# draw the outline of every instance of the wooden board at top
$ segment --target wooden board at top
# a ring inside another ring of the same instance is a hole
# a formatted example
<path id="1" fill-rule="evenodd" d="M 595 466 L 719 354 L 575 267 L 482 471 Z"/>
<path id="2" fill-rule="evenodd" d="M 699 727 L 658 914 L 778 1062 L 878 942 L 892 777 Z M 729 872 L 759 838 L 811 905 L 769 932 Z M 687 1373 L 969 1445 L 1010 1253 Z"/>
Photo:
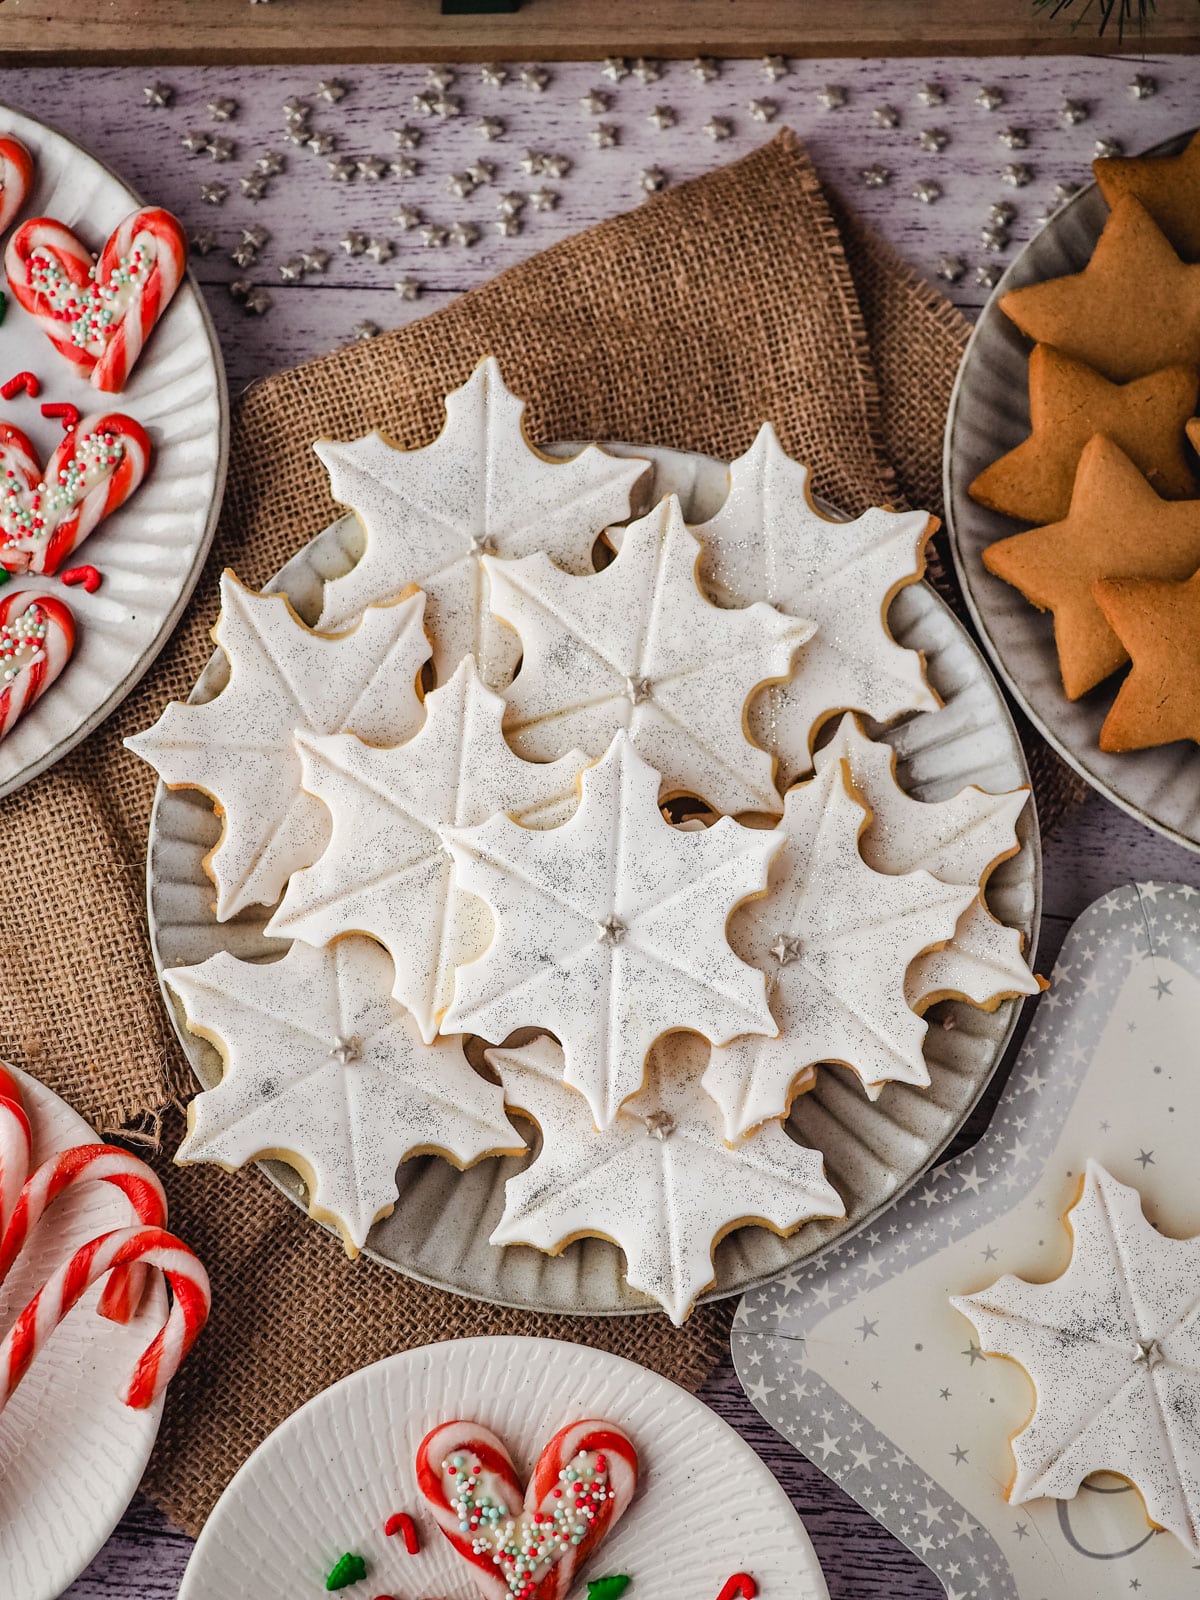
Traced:
<path id="1" fill-rule="evenodd" d="M 1131 32 L 1120 45 L 1114 28 L 1099 39 L 1094 22 L 1097 0 L 1080 26 L 1071 24 L 1087 3 L 1082 0 L 1056 18 L 1033 11 L 1032 0 L 607 0 L 524 0 L 517 13 L 443 17 L 439 0 L 217 0 L 0 0 L 0 65 L 118 63 L 317 62 L 598 59 L 612 54 L 678 57 L 706 54 L 738 57 L 778 52 L 797 57 L 840 56 L 1038 54 L 1074 52 L 1145 54 L 1200 51 L 1200 7 L 1195 0 L 1160 0 L 1144 41 Z"/>

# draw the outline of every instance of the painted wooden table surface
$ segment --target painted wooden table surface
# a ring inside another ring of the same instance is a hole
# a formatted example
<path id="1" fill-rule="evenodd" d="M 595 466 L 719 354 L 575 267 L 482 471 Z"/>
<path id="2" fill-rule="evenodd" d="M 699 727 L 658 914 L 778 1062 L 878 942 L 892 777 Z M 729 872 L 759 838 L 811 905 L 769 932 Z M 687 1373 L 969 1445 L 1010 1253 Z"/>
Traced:
<path id="1" fill-rule="evenodd" d="M 833 61 L 781 64 L 624 63 L 605 73 L 600 62 L 429 73 L 424 67 L 0 70 L 0 100 L 43 117 L 78 138 L 154 200 L 174 208 L 209 251 L 194 260 L 222 338 L 232 389 L 346 341 L 363 322 L 386 328 L 427 312 L 558 237 L 639 202 L 645 185 L 675 182 L 746 151 L 785 121 L 804 135 L 821 170 L 909 259 L 971 312 L 986 299 L 988 280 L 1072 185 L 1084 182 L 1099 140 L 1133 152 L 1192 125 L 1200 61 L 1056 58 L 1024 61 Z M 942 1588 L 924 1567 L 756 1417 L 727 1366 L 712 1377 L 703 1394 L 760 1451 L 784 1484 L 811 1531 L 835 1600 L 934 1600 Z M 1039 967 L 1047 971 L 1070 922 L 1093 898 L 1132 876 L 1200 882 L 1200 860 L 1091 797 L 1045 845 L 1045 913 Z M 175 1595 L 190 1545 L 140 1500 L 90 1570 L 68 1592 L 72 1600 L 148 1600 Z M 330 252 L 325 270 L 310 271 L 320 251 Z"/>

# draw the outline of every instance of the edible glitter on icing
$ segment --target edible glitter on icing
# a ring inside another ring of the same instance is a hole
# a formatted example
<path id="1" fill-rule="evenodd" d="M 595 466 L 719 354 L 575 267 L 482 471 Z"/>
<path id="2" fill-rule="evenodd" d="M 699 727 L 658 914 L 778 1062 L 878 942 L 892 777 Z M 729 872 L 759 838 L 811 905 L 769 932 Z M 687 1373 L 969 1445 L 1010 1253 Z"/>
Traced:
<path id="1" fill-rule="evenodd" d="M 16 678 L 22 670 L 27 670 L 43 657 L 47 628 L 44 612 L 39 606 L 34 605 L 0 626 L 0 682 L 7 684 Z"/>
<path id="2" fill-rule="evenodd" d="M 489 1556 L 497 1567 L 513 1600 L 532 1600 L 541 1578 L 567 1551 L 583 1543 L 609 1497 L 608 1458 L 601 1452 L 581 1451 L 558 1475 L 559 1487 L 553 1491 L 554 1507 L 548 1512 L 533 1510 L 515 1518 L 505 1502 L 489 1492 L 483 1467 L 464 1452 L 455 1452 L 441 1464 L 447 1483 L 447 1497 L 459 1519 L 460 1533 L 472 1536 L 472 1547 L 477 1555 Z"/>
<path id="3" fill-rule="evenodd" d="M 79 348 L 101 354 L 129 304 L 148 279 L 155 262 L 155 247 L 152 234 L 140 234 L 134 240 L 129 256 L 120 258 L 104 283 L 96 281 L 97 267 L 93 265 L 86 286 L 75 282 L 65 273 L 59 261 L 50 253 L 39 251 L 29 257 L 28 267 L 30 289 L 39 296 L 50 316 L 70 325 L 70 341 Z"/>
<path id="4" fill-rule="evenodd" d="M 59 471 L 57 481 L 49 483 L 44 480 L 31 488 L 25 484 L 12 467 L 6 468 L 0 490 L 0 550 L 34 551 L 53 533 L 60 522 L 95 488 L 113 474 L 125 459 L 125 446 L 119 436 L 103 429 L 78 436 L 73 456 Z"/>

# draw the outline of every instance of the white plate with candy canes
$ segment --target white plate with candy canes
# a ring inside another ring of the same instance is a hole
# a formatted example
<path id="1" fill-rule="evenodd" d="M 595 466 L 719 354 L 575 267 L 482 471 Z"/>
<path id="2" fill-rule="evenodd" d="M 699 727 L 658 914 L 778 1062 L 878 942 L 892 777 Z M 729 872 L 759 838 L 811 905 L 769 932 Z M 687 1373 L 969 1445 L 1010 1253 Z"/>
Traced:
<path id="1" fill-rule="evenodd" d="M 121 1517 L 143 1473 L 159 1428 L 162 1399 L 143 1410 L 125 1405 L 121 1392 L 167 1308 L 162 1278 L 156 1274 L 139 1313 L 124 1326 L 98 1314 L 101 1286 L 91 1288 L 51 1335 L 0 1415 L 0 1591 L 25 1600 L 53 1600 L 88 1566 Z M 79 1184 L 54 1203 L 0 1285 L 0 1336 L 4 1336 L 40 1286 L 81 1244 L 132 1222 L 131 1204 L 108 1182 Z M 90 1128 L 65 1102 L 28 1075 L 15 1071 L 33 1132 L 33 1165 L 72 1147 L 98 1143 Z"/>
<path id="2" fill-rule="evenodd" d="M 603 1420 L 628 1436 L 636 1454 L 637 1487 L 632 1502 L 580 1571 L 569 1595 L 620 1594 L 622 1586 L 596 1582 L 626 1576 L 631 1600 L 730 1600 L 739 1593 L 747 1600 L 827 1600 L 827 1589 L 806 1531 L 778 1482 L 746 1443 L 702 1402 L 667 1380 L 625 1359 L 559 1341 L 506 1337 L 444 1342 L 394 1356 L 351 1375 L 314 1398 L 273 1432 L 235 1475 L 209 1518 L 184 1576 L 179 1600 L 225 1600 L 230 1595 L 293 1596 L 321 1593 L 340 1562 L 354 1593 L 442 1596 L 454 1600 L 511 1592 L 498 1575 L 481 1573 L 478 1590 L 470 1567 L 442 1532 L 417 1480 L 416 1458 L 423 1439 L 442 1424 L 462 1420 L 489 1430 L 507 1450 L 521 1483 L 559 1430 L 584 1420 Z M 538 1595 L 568 1597 L 543 1575 Z M 396 1527 L 404 1516 L 412 1520 L 405 1535 Z M 737 1574 L 754 1581 L 730 1585 Z"/>
<path id="3" fill-rule="evenodd" d="M 536 1240 L 510 1230 L 502 1250 L 497 1235 L 507 1189 L 513 1204 L 562 1157 L 563 1144 L 533 1159 L 528 1186 L 519 1178 L 521 1158 L 508 1154 L 487 1161 L 477 1158 L 514 1148 L 498 1091 L 449 1058 L 458 1043 L 444 1036 L 436 1042 L 443 1055 L 437 1080 L 446 1089 L 451 1071 L 474 1090 L 472 1128 L 457 1126 L 455 1139 L 431 1140 L 425 1125 L 411 1124 L 403 1145 L 384 1146 L 380 1131 L 389 1120 L 387 1096 L 399 1093 L 395 1063 L 402 1058 L 404 1081 L 428 1082 L 428 1057 L 420 1059 L 436 1032 L 436 1000 L 424 1019 L 424 1042 L 364 996 L 378 980 L 386 993 L 390 977 L 374 978 L 368 968 L 389 963 L 379 947 L 341 938 L 323 955 L 297 937 L 284 964 L 274 968 L 252 965 L 284 954 L 289 941 L 264 935 L 267 913 L 253 902 L 277 900 L 288 877 L 288 857 L 279 855 L 278 842 L 290 839 L 292 818 L 315 830 L 316 854 L 321 851 L 322 809 L 303 792 L 291 800 L 292 723 L 277 732 L 285 765 L 277 770 L 267 751 L 261 722 L 256 740 L 229 731 L 233 764 L 208 780 L 197 780 L 196 752 L 215 747 L 211 736 L 199 738 L 184 726 L 201 711 L 179 706 L 170 708 L 157 728 L 133 741 L 133 747 L 155 762 L 171 787 L 160 787 L 151 828 L 148 873 L 150 918 L 158 970 L 192 967 L 192 975 L 176 973 L 166 993 L 181 1039 L 201 1082 L 209 1090 L 222 1081 L 223 1057 L 213 1038 L 228 1044 L 231 1029 L 243 1035 L 232 1051 L 242 1064 L 224 1075 L 239 1100 L 222 1129 L 204 1120 L 208 1107 L 229 1095 L 204 1096 L 195 1108 L 185 1159 L 215 1159 L 234 1167 L 258 1152 L 296 1151 L 296 1165 L 313 1186 L 310 1194 L 296 1169 L 272 1160 L 266 1168 L 287 1194 L 326 1220 L 340 1219 L 348 1243 L 419 1279 L 496 1302 L 552 1311 L 605 1314 L 652 1309 L 655 1297 L 679 1321 L 716 1272 L 710 1294 L 730 1294 L 805 1258 L 873 1215 L 913 1179 L 959 1129 L 1002 1054 L 1020 1006 L 1001 997 L 991 1010 L 950 1001 L 926 1033 L 901 992 L 906 958 L 894 934 L 884 941 L 900 971 L 895 987 L 900 1025 L 914 1033 L 915 1070 L 908 1082 L 891 1082 L 881 1097 L 869 1096 L 840 1071 L 820 1071 L 814 1091 L 797 1096 L 786 1130 L 766 1124 L 746 1140 L 765 1158 L 774 1178 L 735 1214 L 770 1218 L 781 1230 L 794 1229 L 801 1216 L 817 1217 L 784 1238 L 764 1227 L 722 1228 L 720 1217 L 702 1239 L 703 1215 L 684 1249 L 672 1247 L 669 1237 L 678 1220 L 636 1236 L 631 1221 L 662 1211 L 658 1192 L 619 1215 L 610 1207 Z M 998 818 L 1008 838 L 983 852 L 989 862 L 1011 850 L 987 881 L 988 905 L 1008 929 L 998 929 L 1010 952 L 1001 993 L 1037 987 L 1022 964 L 1011 959 L 1019 930 L 1029 951 L 1038 923 L 1039 864 L 1036 824 L 1022 795 L 1003 797 L 1029 783 L 1020 745 L 994 682 L 961 626 L 929 587 L 913 582 L 891 600 L 889 622 L 903 650 L 884 638 L 877 649 L 911 675 L 918 649 L 942 704 L 896 724 L 885 736 L 898 755 L 899 787 L 890 791 L 901 809 L 909 805 L 906 794 L 925 802 L 957 797 L 947 812 L 914 804 L 911 811 L 940 818 L 944 828 L 956 808 L 965 806 L 972 816 L 953 825 L 953 832 L 994 839 Z M 238 636 L 263 659 L 268 634 L 283 672 L 269 698 L 273 720 L 304 672 L 320 687 L 331 680 L 336 652 L 360 654 L 381 641 L 393 693 L 381 698 L 376 689 L 385 676 L 373 668 L 364 676 L 371 696 L 358 695 L 353 710 L 357 728 L 378 747 L 401 747 L 400 761 L 416 764 L 415 787 L 427 796 L 458 738 L 450 733 L 453 707 L 463 704 L 480 708 L 471 725 L 479 732 L 492 714 L 499 739 L 499 701 L 491 702 L 452 651 L 439 688 L 428 696 L 428 718 L 415 702 L 407 729 L 381 726 L 380 709 L 394 718 L 420 664 L 406 653 L 413 637 L 428 654 L 416 620 L 404 611 L 422 603 L 420 594 L 376 610 L 372 620 L 342 642 L 304 632 L 276 601 L 252 596 L 227 577 L 219 638 L 236 654 Z M 363 600 L 337 610 L 347 588 L 362 587 L 363 532 L 351 517 L 332 525 L 289 563 L 270 588 L 287 594 L 300 617 L 339 625 Z M 729 492 L 728 468 L 711 459 L 668 451 L 614 446 L 614 453 L 647 457 L 654 469 L 643 504 L 677 493 L 685 519 L 695 524 L 713 517 Z M 485 772 L 501 791 L 490 811 L 555 799 L 554 770 L 567 760 L 539 766 L 516 762 L 502 742 L 450 762 L 455 771 Z M 672 1123 L 688 1122 L 696 1162 L 702 1145 L 715 1179 L 701 1186 L 709 1202 L 722 1198 L 732 1161 L 724 1145 L 738 1130 L 723 1136 L 708 1100 L 694 1090 L 698 1075 L 682 1060 L 669 1074 L 671 1093 L 690 1084 L 688 1105 L 678 1104 Z M 543 1113 L 547 1095 L 557 1093 L 556 1062 L 543 1052 L 533 1061 L 494 1051 L 489 1065 L 519 1081 L 522 1098 L 510 1099 L 545 1129 L 561 1134 L 586 1102 L 572 1094 L 558 1112 Z M 433 645 L 467 614 L 486 619 L 469 584 L 446 621 L 454 570 L 480 559 L 475 538 L 461 556 L 448 563 L 443 545 L 434 549 L 430 577 Z M 440 926 L 435 912 L 417 918 L 411 933 L 385 937 L 372 921 L 360 920 L 356 911 L 340 932 L 374 931 L 399 968 L 428 936 L 419 929 Z M 237 803 L 225 780 L 246 772 L 246 750 L 254 749 L 257 776 L 249 787 L 252 816 L 241 810 L 222 838 L 209 796 L 221 797 L 227 821 Z M 640 519 L 634 541 L 613 530 L 622 552 L 603 575 L 582 580 L 605 592 L 654 534 L 655 514 Z M 874 527 L 893 551 L 910 535 L 914 518 L 879 511 L 853 525 L 860 540 Z M 840 1200 L 823 1183 L 811 1185 L 797 1212 L 783 1213 L 798 1195 L 797 1167 L 814 1148 L 822 1153 Z M 834 958 L 843 987 L 856 991 L 856 962 L 872 935 L 855 940 L 853 920 Z M 485 365 L 447 403 L 457 422 L 499 376 Z M 205 671 L 191 699 L 195 707 L 212 700 L 227 682 L 228 664 L 219 654 Z M 817 516 L 818 534 L 833 544 L 840 592 L 860 581 L 858 572 L 844 573 L 839 525 Z M 292 1031 L 281 1071 L 255 1069 L 268 1058 L 260 1039 L 279 1038 L 279 1027 Z M 505 656 L 505 629 L 491 630 L 479 642 L 486 673 Z M 632 1148 L 646 1131 L 619 1117 L 619 1136 L 630 1141 L 629 1157 L 642 1183 L 651 1166 Z M 512 766 L 551 784 L 546 793 L 517 802 Z M 859 925 L 884 917 L 879 896 L 884 881 L 872 879 L 871 893 L 859 897 Z M 663 538 L 685 551 L 682 567 L 688 569 L 688 540 L 675 510 L 663 520 Z M 749 612 L 709 608 L 721 628 L 748 628 Z M 446 482 L 463 479 L 433 474 L 434 510 L 426 520 L 441 540 L 439 497 Z M 742 461 L 740 475 L 756 474 L 755 455 L 774 448 L 768 431 Z M 369 1149 L 373 1192 L 368 1204 L 354 1170 Z M 341 834 L 360 863 L 369 830 L 351 828 Z M 695 607 L 696 594 L 690 571 L 684 570 L 677 604 Z M 622 463 L 605 465 L 594 458 L 573 470 L 619 476 Z M 866 817 L 847 797 L 840 804 L 837 827 Z M 606 1179 L 588 1192 L 627 1195 L 629 1180 Z M 387 447 L 378 442 L 367 444 L 384 474 L 392 467 Z M 218 922 L 209 865 L 225 880 Z M 501 1039 L 524 1022 L 496 1022 L 486 1036 Z M 286 1098 L 290 1128 L 266 1127 Z M 783 462 L 770 470 L 794 483 L 803 469 Z M 330 1007 L 363 1020 L 332 1029 Z M 681 833 L 670 829 L 661 841 L 661 851 L 677 851 Z M 512 414 L 513 399 L 492 395 L 493 412 Z M 844 1052 L 827 1044 L 823 1033 L 820 1059 L 843 1060 Z M 541 572 L 553 584 L 576 582 L 546 564 Z M 497 429 L 493 424 L 465 431 L 468 445 Z M 310 1115 L 317 1082 L 328 1099 L 316 1116 Z M 584 784 L 599 784 L 611 762 L 593 767 Z M 743 852 L 752 846 L 731 822 L 722 837 L 740 840 Z M 883 636 L 878 598 L 868 606 L 876 632 Z M 557 1253 L 543 1254 L 531 1242 L 552 1251 L 567 1233 L 576 1239 Z M 749 1161 L 736 1194 L 739 1202 L 748 1198 Z M 695 1214 L 695 1207 L 665 1207 L 672 1219 Z M 844 633 L 833 626 L 825 634 L 835 652 Z M 294 1100 L 291 1078 L 299 1074 L 308 1087 Z M 927 994 L 948 987 L 927 973 Z M 197 976 L 195 964 L 218 957 L 218 964 Z M 844 1016 L 856 1006 L 853 992 L 840 1001 Z M 709 1259 L 709 1242 L 723 1232 L 712 1264 Z M 423 1153 L 432 1147 L 449 1152 L 451 1161 Z M 405 999 L 410 1018 L 420 1020 L 416 1001 Z M 437 837 L 434 833 L 430 870 L 437 873 Z M 672 1164 L 674 1145 L 664 1147 L 663 1168 Z M 199 782 L 206 795 L 173 786 Z M 226 712 L 233 702 L 225 699 L 219 720 L 230 731 Z M 380 882 L 396 857 L 386 852 Z M 784 1077 L 792 1076 L 791 1056 L 781 1062 Z M 991 793 L 961 796 L 966 785 Z M 379 1070 L 384 1054 L 393 1064 L 389 1074 Z M 912 551 L 899 551 L 912 573 Z M 218 1001 L 209 976 L 226 992 Z M 625 694 L 632 679 L 621 679 L 617 692 Z M 603 753 L 603 734 L 589 753 Z M 321 1016 L 309 1012 L 318 993 Z M 290 886 L 281 912 L 293 904 Z M 845 1201 L 846 1215 L 829 1217 Z M 617 519 L 609 505 L 604 526 Z M 229 869 L 236 857 L 242 864 L 231 877 Z M 550 477 L 567 467 L 545 467 Z M 371 1223 L 393 1201 L 395 1209 Z M 697 622 L 710 621 L 701 605 Z M 886 745 L 881 758 L 891 774 Z M 756 667 L 758 679 L 774 674 Z M 194 1027 L 185 1024 L 184 1003 Z M 676 1180 L 663 1175 L 663 1189 Z M 675 1270 L 686 1257 L 686 1272 Z"/>
<path id="4" fill-rule="evenodd" d="M 0 401 L 0 424 L 21 430 L 36 467 L 63 445 L 71 410 L 83 419 L 115 413 L 130 417 L 148 436 L 153 458 L 144 482 L 95 529 L 53 576 L 33 572 L 12 578 L 0 592 L 0 606 L 11 607 L 14 593 L 51 594 L 74 615 L 76 644 L 60 675 L 0 738 L 0 795 L 7 794 L 49 767 L 109 715 L 148 668 L 174 628 L 199 574 L 215 529 L 225 470 L 228 430 L 227 398 L 219 349 L 200 291 L 185 275 L 121 388 L 105 393 L 51 343 L 36 318 L 19 304 L 11 282 L 5 280 L 6 312 L 0 330 L 0 390 L 21 373 L 33 374 L 39 393 L 20 388 Z M 0 141 L 13 135 L 35 158 L 30 191 L 7 228 L 12 241 L 29 218 L 51 217 L 75 232 L 86 254 L 99 254 L 118 226 L 140 206 L 139 197 L 92 155 L 49 125 L 6 107 L 0 109 Z M 101 576 L 99 588 L 63 587 L 60 572 L 81 563 Z M 62 650 L 64 633 L 51 619 L 52 644 Z M 70 251 L 66 233 L 55 233 L 55 243 Z M 130 351 L 137 338 L 132 333 L 122 347 Z M 45 404 L 59 414 L 43 416 Z"/>

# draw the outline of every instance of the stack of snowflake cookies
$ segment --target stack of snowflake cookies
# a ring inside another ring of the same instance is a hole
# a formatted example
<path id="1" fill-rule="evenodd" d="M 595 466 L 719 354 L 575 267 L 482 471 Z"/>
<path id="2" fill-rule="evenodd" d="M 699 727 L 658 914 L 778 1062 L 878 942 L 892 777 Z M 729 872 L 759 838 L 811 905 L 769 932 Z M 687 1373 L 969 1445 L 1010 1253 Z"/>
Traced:
<path id="1" fill-rule="evenodd" d="M 674 495 L 647 506 L 648 463 L 593 447 L 558 461 L 525 440 L 522 409 L 489 359 L 447 401 L 446 429 L 428 448 L 401 452 L 376 433 L 351 444 L 317 443 L 337 500 L 358 514 L 366 541 L 356 566 L 327 585 L 315 631 L 280 597 L 250 593 L 227 571 L 214 638 L 228 659 L 229 684 L 207 704 L 173 706 L 131 745 L 170 785 L 199 787 L 216 802 L 224 832 L 207 863 L 222 921 L 255 904 L 275 907 L 265 932 L 294 941 L 283 959 L 248 963 L 225 953 L 166 974 L 192 1028 L 222 1052 L 224 1078 L 192 1102 L 181 1160 L 237 1165 L 269 1153 L 303 1174 L 312 1213 L 336 1224 L 352 1254 L 396 1201 L 399 1162 L 432 1151 L 460 1166 L 526 1149 L 507 1112 L 535 1121 L 541 1150 L 510 1183 L 493 1243 L 559 1251 L 581 1235 L 607 1236 L 624 1250 L 628 1280 L 681 1321 L 713 1277 L 712 1252 L 723 1234 L 750 1221 L 788 1234 L 810 1219 L 845 1214 L 819 1153 L 796 1142 L 782 1124 L 822 1062 L 848 1065 L 873 1097 L 890 1081 L 927 1085 L 922 1011 L 950 994 L 986 1007 L 1037 989 L 1015 932 L 994 921 L 981 896 L 990 868 L 1016 850 L 1015 822 L 1027 796 L 967 789 L 938 805 L 915 802 L 896 783 L 891 749 L 871 740 L 847 707 L 882 722 L 938 705 L 919 656 L 896 645 L 884 620 L 893 593 L 920 576 L 932 518 L 877 509 L 840 524 L 812 508 L 805 469 L 785 456 L 769 426 L 731 468 L 728 497 L 710 521 L 689 529 Z"/>
<path id="2" fill-rule="evenodd" d="M 1200 743 L 1200 692 L 1192 665 L 1200 648 L 1200 416 L 1200 139 L 1197 134 L 1179 156 L 1098 159 L 1093 170 L 1111 212 L 1084 271 L 1015 289 L 1001 297 L 1000 308 L 1035 344 L 1029 361 L 1030 437 L 978 475 L 968 491 L 982 506 L 1035 525 L 991 544 L 983 552 L 984 565 L 1042 611 L 1051 611 L 1062 686 L 1068 700 L 1078 700 L 1132 662 L 1099 733 L 1100 749 L 1121 753 L 1186 738 Z"/>

